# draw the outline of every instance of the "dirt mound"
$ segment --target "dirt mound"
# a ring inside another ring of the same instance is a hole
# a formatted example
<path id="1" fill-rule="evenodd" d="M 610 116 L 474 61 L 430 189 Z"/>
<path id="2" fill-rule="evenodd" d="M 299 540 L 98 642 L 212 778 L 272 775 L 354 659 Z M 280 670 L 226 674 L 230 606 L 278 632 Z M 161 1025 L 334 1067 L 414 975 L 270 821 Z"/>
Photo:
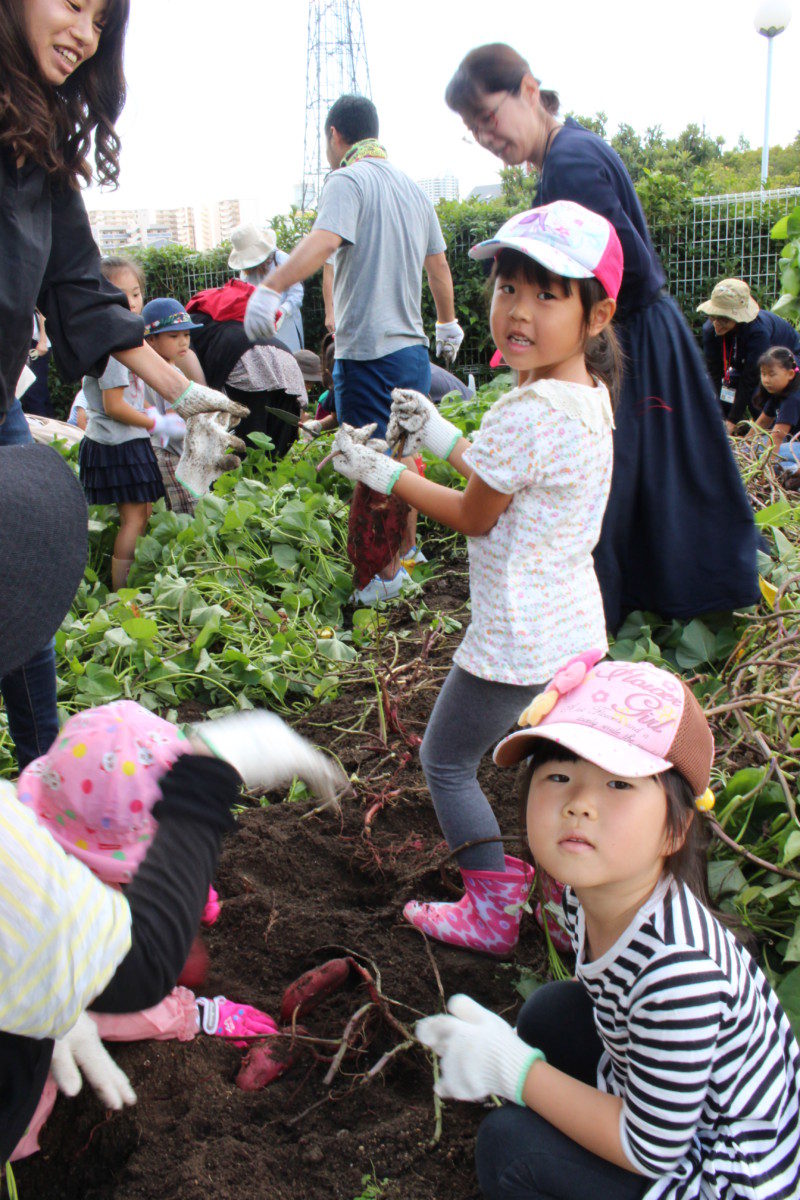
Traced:
<path id="1" fill-rule="evenodd" d="M 409 897 L 448 898 L 458 878 L 451 865 L 440 871 L 445 854 L 414 749 L 461 634 L 433 636 L 398 613 L 383 643 L 384 670 L 306 717 L 297 727 L 334 750 L 359 781 L 341 816 L 310 814 L 310 801 L 252 809 L 241 815 L 239 833 L 227 843 L 215 881 L 224 904 L 218 924 L 204 935 L 213 967 L 205 994 L 223 994 L 259 1005 L 276 1016 L 286 984 L 315 963 L 353 950 L 393 1002 L 385 1008 L 403 1027 L 441 1008 L 439 981 L 446 996 L 461 990 L 511 1017 L 520 1003 L 513 989 L 514 961 L 543 969 L 543 940 L 531 919 L 525 917 L 520 948 L 510 964 L 426 942 L 402 920 L 402 906 Z M 114 1055 L 129 1075 L 140 1099 L 133 1109 L 106 1116 L 88 1090 L 72 1102 L 60 1098 L 42 1137 L 42 1153 L 15 1168 L 21 1197 L 51 1200 L 239 1200 L 243 1196 L 276 1200 L 353 1200 L 364 1192 L 363 1175 L 386 1184 L 371 1194 L 381 1200 L 429 1200 L 442 1195 L 468 1200 L 479 1195 L 473 1169 L 474 1134 L 482 1113 L 478 1105 L 446 1104 L 437 1141 L 430 1060 L 419 1045 L 400 1051 L 372 1078 L 366 1073 L 404 1040 L 380 1009 L 373 1007 L 356 1029 L 352 1047 L 329 1088 L 323 1083 L 329 1065 L 306 1049 L 288 1073 L 261 1092 L 245 1093 L 233 1084 L 243 1052 L 203 1035 L 190 1043 L 141 1043 L 114 1047 Z M 331 1057 L 352 1014 L 370 1000 L 364 983 L 352 984 L 304 1019 L 320 1056 Z M 481 778 L 506 834 L 517 830 L 511 782 L 486 764 Z M 465 580 L 452 575 L 425 588 L 429 607 L 454 610 L 465 601 Z"/>

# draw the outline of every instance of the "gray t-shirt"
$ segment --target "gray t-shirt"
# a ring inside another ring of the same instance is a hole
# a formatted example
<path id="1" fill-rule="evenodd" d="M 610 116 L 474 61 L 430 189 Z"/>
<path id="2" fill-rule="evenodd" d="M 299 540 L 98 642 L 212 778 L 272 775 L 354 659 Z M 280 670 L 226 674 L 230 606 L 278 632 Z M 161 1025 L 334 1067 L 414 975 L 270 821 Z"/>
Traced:
<path id="1" fill-rule="evenodd" d="M 144 411 L 144 383 L 135 375 L 111 356 L 105 372 L 99 378 L 89 375 L 83 376 L 82 387 L 86 401 L 87 421 L 86 436 L 96 442 L 108 445 L 118 445 L 130 440 L 149 437 L 149 430 L 143 427 L 128 425 L 116 420 L 105 413 L 102 392 L 121 387 L 125 388 L 124 398 L 135 410 Z"/>
<path id="2" fill-rule="evenodd" d="M 428 344 L 421 316 L 422 275 L 425 257 L 445 251 L 445 243 L 432 202 L 415 183 L 385 159 L 368 158 L 330 173 L 324 186 L 314 227 L 335 233 L 344 240 L 334 256 L 334 308 L 336 324 L 336 358 L 364 361 L 374 360 L 410 346 Z"/>

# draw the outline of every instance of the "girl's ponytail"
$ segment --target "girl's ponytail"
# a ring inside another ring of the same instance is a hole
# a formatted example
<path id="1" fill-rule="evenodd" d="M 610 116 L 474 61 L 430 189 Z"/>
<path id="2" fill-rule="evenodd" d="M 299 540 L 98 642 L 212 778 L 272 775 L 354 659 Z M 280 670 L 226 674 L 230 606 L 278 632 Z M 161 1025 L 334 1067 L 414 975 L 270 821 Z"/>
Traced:
<path id="1" fill-rule="evenodd" d="M 585 349 L 585 360 L 588 371 L 603 382 L 608 389 L 613 411 L 616 407 L 621 385 L 624 367 L 624 357 L 616 331 L 611 326 L 607 326 L 596 336 L 588 339 Z"/>

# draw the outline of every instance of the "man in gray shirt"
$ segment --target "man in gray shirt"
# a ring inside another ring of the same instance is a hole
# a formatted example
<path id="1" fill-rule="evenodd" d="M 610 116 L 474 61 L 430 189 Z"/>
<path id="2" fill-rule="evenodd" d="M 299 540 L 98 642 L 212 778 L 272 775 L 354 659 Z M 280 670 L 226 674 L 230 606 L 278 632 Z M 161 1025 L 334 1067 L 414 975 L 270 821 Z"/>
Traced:
<path id="1" fill-rule="evenodd" d="M 392 388 L 413 388 L 428 395 L 431 381 L 428 342 L 421 316 L 422 273 L 425 269 L 437 311 L 436 353 L 450 363 L 454 360 L 464 335 L 455 318 L 452 279 L 445 255 L 445 244 L 432 203 L 415 183 L 388 161 L 385 149 L 377 142 L 378 116 L 373 103 L 363 96 L 343 96 L 332 106 L 325 123 L 328 160 L 333 170 L 323 189 L 314 228 L 250 298 L 244 328 L 251 340 L 273 336 L 281 294 L 298 281 L 305 280 L 333 256 L 334 273 L 333 296 L 336 325 L 334 387 L 338 420 L 358 427 L 375 421 L 378 436 L 383 436 L 390 415 Z M 415 551 L 416 513 L 412 513 L 400 553 L 356 598 L 364 604 L 398 594 L 407 575 L 399 561 Z"/>

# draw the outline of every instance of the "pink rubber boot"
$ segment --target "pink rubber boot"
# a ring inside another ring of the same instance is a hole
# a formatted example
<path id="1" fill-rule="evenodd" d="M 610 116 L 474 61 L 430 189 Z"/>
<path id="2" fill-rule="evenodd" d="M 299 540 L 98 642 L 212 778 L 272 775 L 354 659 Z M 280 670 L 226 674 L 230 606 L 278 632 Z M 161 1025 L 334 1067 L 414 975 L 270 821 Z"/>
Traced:
<path id="1" fill-rule="evenodd" d="M 544 921 L 547 920 L 547 931 L 556 950 L 562 953 L 572 952 L 572 943 L 563 926 L 563 917 L 559 918 L 552 911 L 553 907 L 561 911 L 564 886 L 547 873 L 540 869 L 539 874 L 539 883 L 544 900 L 544 905 L 551 905 L 547 912 L 543 912 L 543 905 L 540 900 L 535 904 L 534 915 L 539 927 L 544 929 Z"/>
<path id="2" fill-rule="evenodd" d="M 445 943 L 502 957 L 510 953 L 518 942 L 521 908 L 509 913 L 505 909 L 525 903 L 533 881 L 534 868 L 513 857 L 505 856 L 505 872 L 461 870 L 466 890 L 464 897 L 457 903 L 425 903 L 411 900 L 404 908 L 404 915 L 409 922 L 427 935 Z"/>

